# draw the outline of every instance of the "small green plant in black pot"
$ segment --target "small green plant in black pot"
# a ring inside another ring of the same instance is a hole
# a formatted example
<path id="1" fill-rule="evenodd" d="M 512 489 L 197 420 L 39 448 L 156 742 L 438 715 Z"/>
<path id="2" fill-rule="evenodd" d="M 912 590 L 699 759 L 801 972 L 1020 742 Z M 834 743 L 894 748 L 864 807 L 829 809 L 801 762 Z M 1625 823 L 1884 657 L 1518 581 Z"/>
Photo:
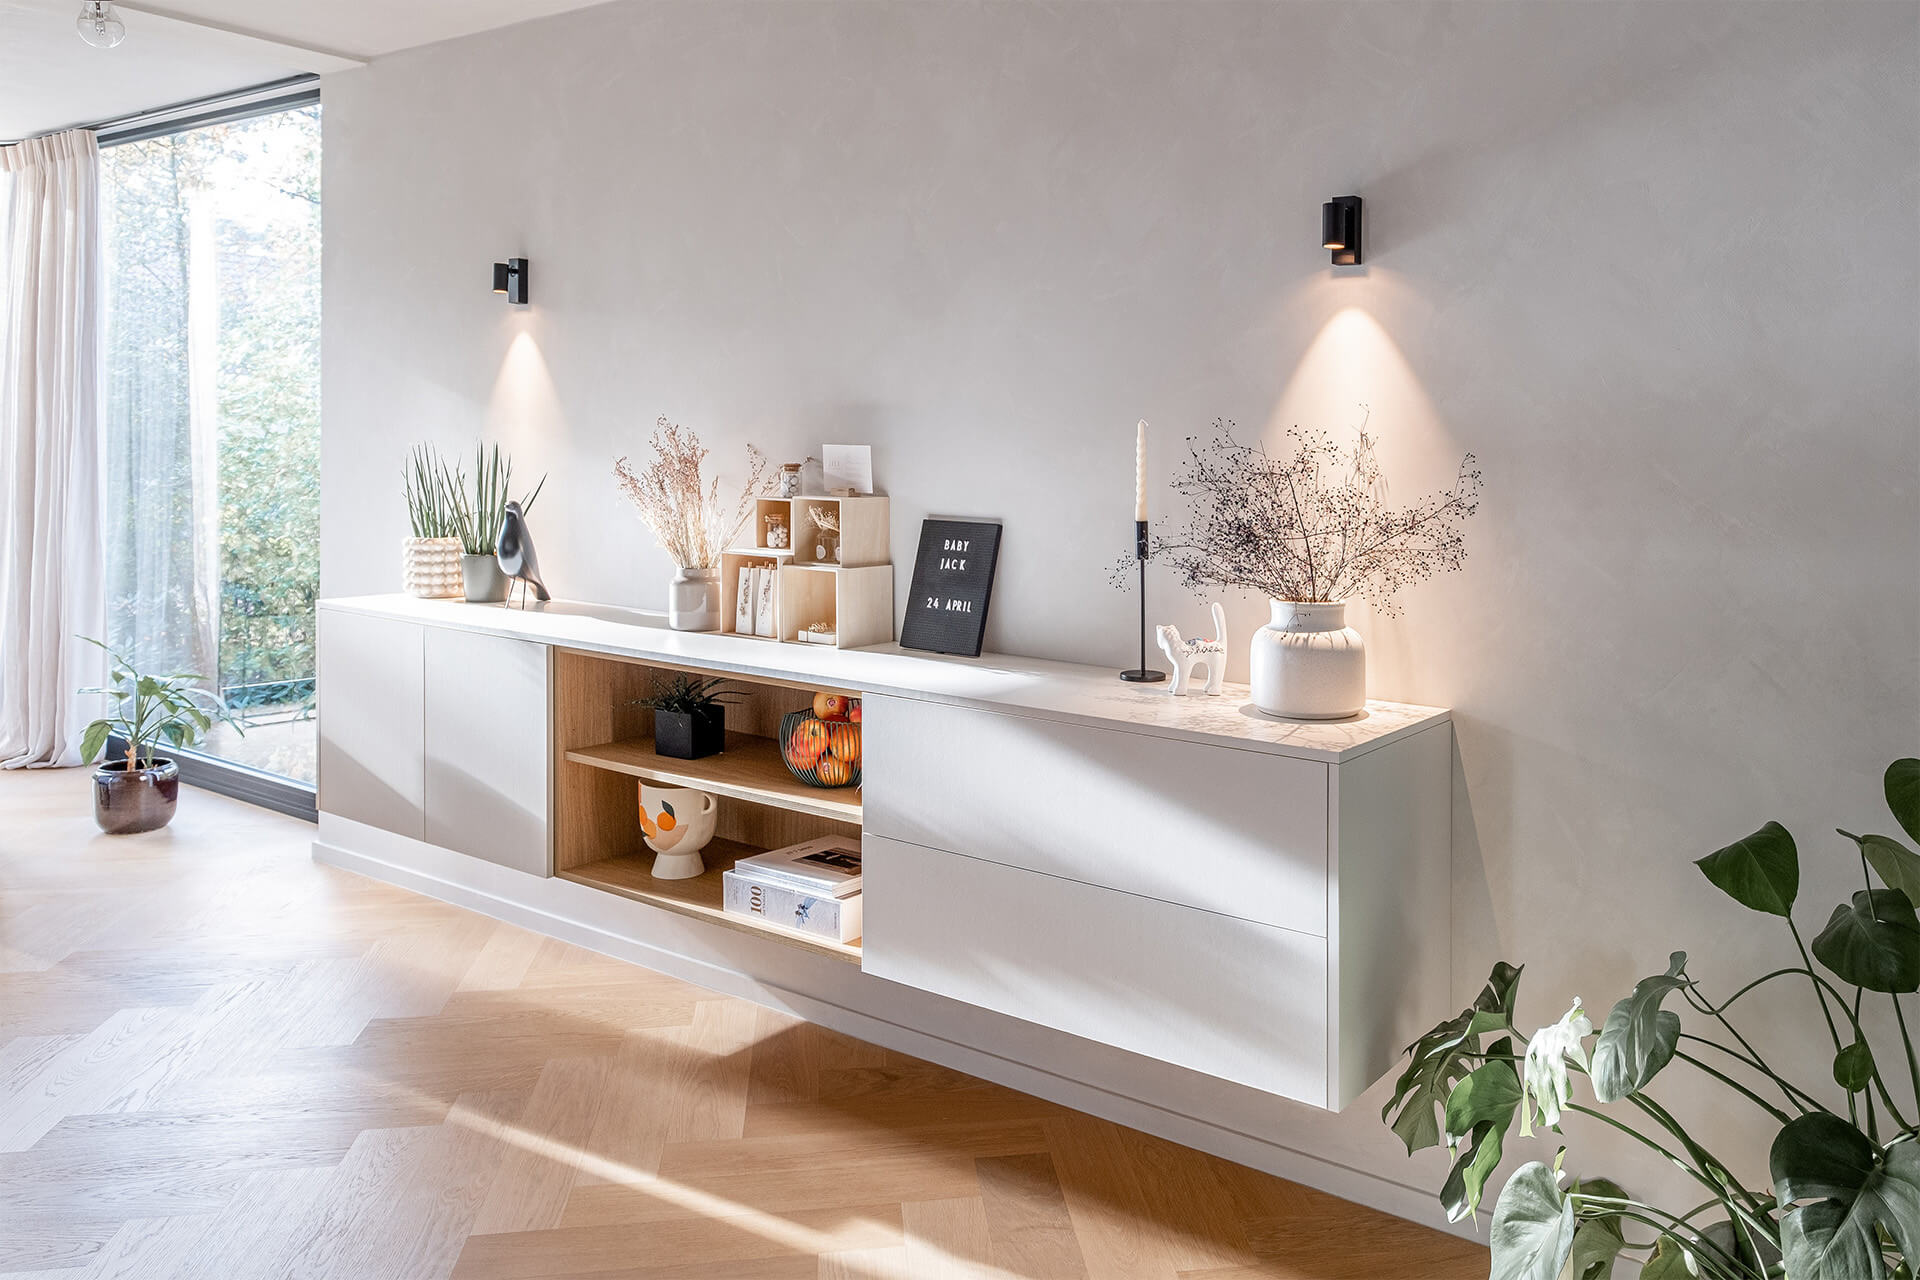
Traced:
<path id="1" fill-rule="evenodd" d="M 106 651 L 111 663 L 110 686 L 80 690 L 111 699 L 114 710 L 85 728 L 81 746 L 82 759 L 90 762 L 101 754 L 112 737 L 122 743 L 123 757 L 102 761 L 95 769 L 95 816 L 99 827 L 109 835 L 143 832 L 165 827 L 175 813 L 180 770 L 173 759 L 157 754 L 162 743 L 185 749 L 197 745 L 217 720 L 241 728 L 219 697 L 202 687 L 206 678 L 192 674 L 146 675 L 98 640 L 80 637 Z"/>
<path id="2" fill-rule="evenodd" d="M 695 759 L 720 753 L 725 747 L 725 707 L 722 699 L 735 694 L 719 687 L 724 683 L 720 678 L 699 679 L 683 674 L 676 676 L 664 686 L 657 686 L 653 695 L 635 703 L 653 710 L 655 752 L 660 756 L 683 759 Z"/>

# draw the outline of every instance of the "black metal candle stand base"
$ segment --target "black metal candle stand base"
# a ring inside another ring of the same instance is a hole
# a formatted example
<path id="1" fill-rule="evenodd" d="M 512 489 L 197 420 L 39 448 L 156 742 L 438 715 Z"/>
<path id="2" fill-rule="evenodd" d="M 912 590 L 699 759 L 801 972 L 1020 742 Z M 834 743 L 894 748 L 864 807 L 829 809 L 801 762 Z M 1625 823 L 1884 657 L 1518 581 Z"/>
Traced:
<path id="1" fill-rule="evenodd" d="M 1145 598 L 1145 571 L 1149 548 L 1148 525 L 1147 521 L 1136 521 L 1136 553 L 1140 575 L 1140 664 L 1137 668 L 1123 670 L 1118 677 L 1125 682 L 1146 683 L 1163 681 L 1168 677 L 1165 672 L 1146 667 L 1146 638 L 1147 632 Z"/>

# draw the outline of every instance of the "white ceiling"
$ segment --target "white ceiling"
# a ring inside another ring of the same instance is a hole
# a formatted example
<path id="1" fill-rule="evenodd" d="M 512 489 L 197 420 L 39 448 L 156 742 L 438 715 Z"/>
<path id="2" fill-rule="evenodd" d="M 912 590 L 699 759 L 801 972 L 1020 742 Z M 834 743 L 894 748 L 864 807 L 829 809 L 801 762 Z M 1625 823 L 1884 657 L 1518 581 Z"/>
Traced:
<path id="1" fill-rule="evenodd" d="M 387 53 L 587 6 L 600 0 L 171 0 L 163 5 L 117 6 L 129 33 L 117 49 L 97 50 L 80 41 L 74 25 L 80 0 L 0 0 L 0 140 L 25 137 L 246 87 L 302 73 L 340 70 Z"/>

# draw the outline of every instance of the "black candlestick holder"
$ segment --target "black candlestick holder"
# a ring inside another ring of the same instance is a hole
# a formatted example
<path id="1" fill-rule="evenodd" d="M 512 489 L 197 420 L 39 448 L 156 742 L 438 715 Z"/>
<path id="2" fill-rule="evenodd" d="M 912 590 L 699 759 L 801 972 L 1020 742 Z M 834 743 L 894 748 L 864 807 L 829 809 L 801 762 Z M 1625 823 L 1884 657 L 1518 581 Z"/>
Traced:
<path id="1" fill-rule="evenodd" d="M 1145 599 L 1146 585 L 1145 570 L 1149 554 L 1149 527 L 1147 521 L 1139 520 L 1135 522 L 1136 544 L 1136 557 L 1138 562 L 1140 578 L 1140 660 L 1138 668 L 1120 671 L 1120 680 L 1141 683 L 1159 682 L 1166 679 L 1166 673 L 1160 670 L 1148 668 L 1146 664 L 1147 640 L 1147 629 Z"/>

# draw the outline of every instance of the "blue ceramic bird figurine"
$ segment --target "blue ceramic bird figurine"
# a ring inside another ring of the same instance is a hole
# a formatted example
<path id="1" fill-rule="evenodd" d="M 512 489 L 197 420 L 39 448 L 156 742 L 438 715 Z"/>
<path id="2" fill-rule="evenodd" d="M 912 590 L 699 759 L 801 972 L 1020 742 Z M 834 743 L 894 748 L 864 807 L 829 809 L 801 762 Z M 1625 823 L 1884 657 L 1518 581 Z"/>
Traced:
<path id="1" fill-rule="evenodd" d="M 525 588 L 530 585 L 537 601 L 548 602 L 551 597 L 540 576 L 537 558 L 521 505 L 518 501 L 509 501 L 506 506 L 496 549 L 497 558 L 502 572 L 523 585 L 522 608 L 525 606 Z"/>

